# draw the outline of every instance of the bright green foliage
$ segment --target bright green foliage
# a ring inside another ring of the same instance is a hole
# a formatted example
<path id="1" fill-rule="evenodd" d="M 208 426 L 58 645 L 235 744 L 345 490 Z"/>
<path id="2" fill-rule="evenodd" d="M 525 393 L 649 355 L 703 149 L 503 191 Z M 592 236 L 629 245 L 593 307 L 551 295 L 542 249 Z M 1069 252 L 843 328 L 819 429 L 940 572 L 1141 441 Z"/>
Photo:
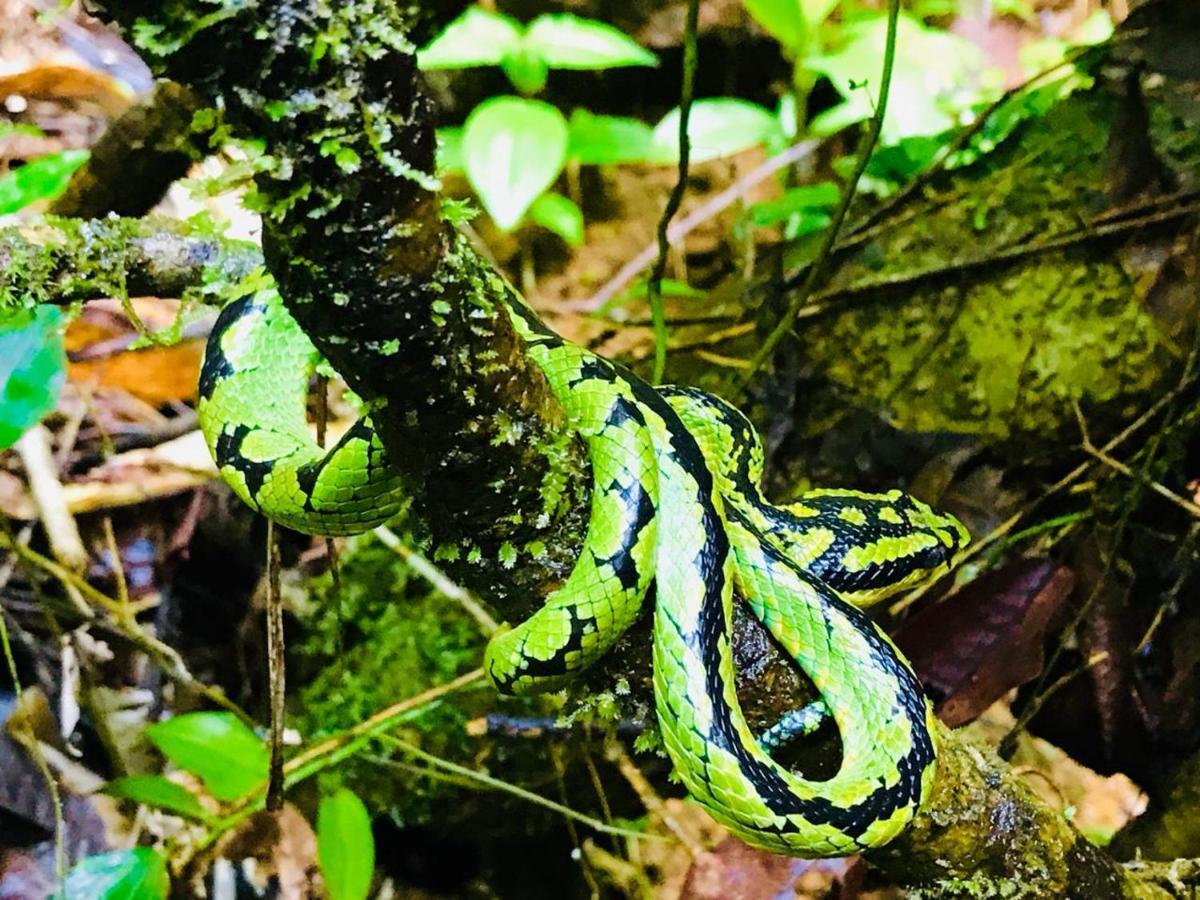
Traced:
<path id="1" fill-rule="evenodd" d="M 170 885 L 164 861 L 156 852 L 146 847 L 88 856 L 67 873 L 61 892 L 55 895 L 58 900 L 166 900 Z"/>
<path id="2" fill-rule="evenodd" d="M 962 114 L 978 100 L 977 88 L 964 90 L 981 68 L 980 51 L 964 39 L 941 30 L 930 28 L 912 17 L 902 15 L 898 28 L 895 66 L 881 142 L 886 146 L 909 136 L 942 134 L 956 126 Z M 869 14 L 845 24 L 842 45 L 836 50 L 807 60 L 809 68 L 829 78 L 845 102 L 813 118 L 810 131 L 818 135 L 832 133 L 848 125 L 868 119 L 873 113 L 886 43 L 887 21 L 884 14 Z"/>
<path id="3" fill-rule="evenodd" d="M 650 155 L 652 140 L 652 129 L 640 120 L 624 117 L 598 115 L 582 109 L 575 109 L 569 121 L 569 157 L 583 165 L 609 165 L 646 160 Z"/>
<path id="4" fill-rule="evenodd" d="M 799 59 L 807 52 L 812 31 L 823 22 L 838 5 L 839 0 L 745 0 L 746 8 L 760 25 L 780 43 L 790 58 Z"/>
<path id="5" fill-rule="evenodd" d="M 117 779 L 105 785 L 102 792 L 109 796 L 131 800 L 144 805 L 188 818 L 203 821 L 209 818 L 195 794 L 178 784 L 160 775 L 135 775 Z"/>
<path id="6" fill-rule="evenodd" d="M 419 53 L 419 65 L 427 70 L 467 68 L 500 65 L 520 93 L 531 94 L 542 90 L 549 69 L 599 70 L 626 66 L 657 66 L 657 57 L 608 24 L 566 13 L 540 15 L 526 27 L 510 17 L 472 6 Z"/>
<path id="7" fill-rule="evenodd" d="M 536 198 L 551 185 L 562 171 L 568 149 L 568 128 L 562 114 L 552 106 L 539 101 L 512 97 L 498 97 L 484 102 L 471 113 L 465 125 L 462 143 L 462 156 L 468 179 L 488 212 L 502 230 L 511 230 L 517 226 Z"/>
<path id="8" fill-rule="evenodd" d="M 428 70 L 465 68 L 500 65 L 505 57 L 519 47 L 522 37 L 522 26 L 511 17 L 472 7 L 452 23 L 433 41 L 418 53 L 420 67 Z"/>
<path id="9" fill-rule="evenodd" d="M 175 765 L 200 777 L 214 797 L 223 801 L 232 801 L 263 785 L 268 777 L 269 753 L 263 741 L 233 714 L 225 712 L 201 712 L 182 715 L 151 726 L 147 730 L 147 737 Z"/>
<path id="10" fill-rule="evenodd" d="M 318 814 L 317 835 L 318 859 L 327 894 L 331 900 L 366 900 L 374 873 L 375 849 L 369 814 L 361 799 L 349 789 L 342 788 L 321 800 Z"/>
<path id="11" fill-rule="evenodd" d="M 557 234 L 569 245 L 577 247 L 584 243 L 584 221 L 582 212 L 576 204 L 568 198 L 555 192 L 547 192 L 538 197 L 529 209 L 529 217 L 532 222 Z"/>
<path id="12" fill-rule="evenodd" d="M 822 230 L 831 222 L 831 211 L 838 202 L 840 194 L 837 186 L 831 182 L 822 182 L 817 184 L 800 186 L 789 190 L 780 198 L 754 204 L 747 212 L 746 218 L 749 225 L 755 228 L 769 227 L 787 222 L 786 237 L 791 239 Z"/>
<path id="13" fill-rule="evenodd" d="M 693 102 L 688 124 L 691 161 L 697 163 L 735 154 L 760 143 L 775 148 L 783 142 L 783 134 L 775 115 L 759 105 L 735 98 L 708 98 Z M 653 129 L 649 157 L 654 162 L 669 163 L 678 160 L 679 148 L 678 140 L 680 111 L 676 109 L 668 113 Z"/>
<path id="14" fill-rule="evenodd" d="M 566 13 L 541 15 L 530 24 L 524 38 L 525 46 L 538 52 L 550 68 L 586 70 L 596 70 L 620 67 L 637 66 L 655 67 L 658 63 L 657 57 L 612 26 Z"/>
<path id="15" fill-rule="evenodd" d="M 11 214 L 36 201 L 52 199 L 64 191 L 71 176 L 90 156 L 86 150 L 68 150 L 38 158 L 14 170 L 0 180 L 0 215 Z"/>
<path id="16" fill-rule="evenodd" d="M 62 334 L 62 314 L 58 308 L 40 305 L 33 310 L 6 314 L 0 321 L 0 450 L 9 447 L 28 429 L 54 408 L 65 379 L 66 359 Z"/>

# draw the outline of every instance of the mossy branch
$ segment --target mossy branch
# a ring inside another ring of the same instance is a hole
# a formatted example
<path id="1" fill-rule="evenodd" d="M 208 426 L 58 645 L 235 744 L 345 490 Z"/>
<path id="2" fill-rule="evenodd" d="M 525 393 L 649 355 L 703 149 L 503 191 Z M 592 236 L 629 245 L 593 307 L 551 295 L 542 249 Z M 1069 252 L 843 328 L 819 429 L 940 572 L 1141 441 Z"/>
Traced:
<path id="1" fill-rule="evenodd" d="M 208 285 L 232 286 L 264 263 L 259 249 L 252 244 L 220 237 L 209 227 L 176 220 L 111 218 L 88 221 L 49 217 L 30 224 L 0 229 L 0 310 L 41 302 L 65 304 L 103 297 L 154 296 L 179 297 Z"/>

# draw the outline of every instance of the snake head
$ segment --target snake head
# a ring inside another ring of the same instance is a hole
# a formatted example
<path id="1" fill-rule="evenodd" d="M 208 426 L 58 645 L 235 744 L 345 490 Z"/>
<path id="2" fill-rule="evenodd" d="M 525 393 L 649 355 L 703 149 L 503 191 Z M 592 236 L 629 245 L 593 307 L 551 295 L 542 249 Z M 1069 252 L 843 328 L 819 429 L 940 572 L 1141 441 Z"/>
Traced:
<path id="1" fill-rule="evenodd" d="M 936 535 L 945 547 L 945 564 L 951 567 L 960 557 L 970 542 L 971 536 L 965 525 L 953 515 L 937 511 L 921 501 L 908 497 L 910 508 L 904 511 L 913 529 L 925 530 Z"/>

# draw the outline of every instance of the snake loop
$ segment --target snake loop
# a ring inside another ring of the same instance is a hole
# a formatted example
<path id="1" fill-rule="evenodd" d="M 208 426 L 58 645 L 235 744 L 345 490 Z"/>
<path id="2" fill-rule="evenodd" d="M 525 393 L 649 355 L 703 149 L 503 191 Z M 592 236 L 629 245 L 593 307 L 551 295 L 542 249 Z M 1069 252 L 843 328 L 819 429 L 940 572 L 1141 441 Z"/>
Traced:
<path id="1" fill-rule="evenodd" d="M 788 506 L 772 506 L 760 493 L 763 447 L 743 415 L 714 396 L 690 389 L 654 389 L 630 372 L 550 333 L 513 292 L 507 312 L 588 450 L 592 468 L 592 510 L 579 558 L 566 580 L 532 617 L 493 638 L 485 653 L 485 668 L 498 690 L 514 694 L 554 689 L 603 655 L 640 614 L 652 584 L 655 594 L 653 651 L 655 703 L 665 748 L 693 798 L 748 843 L 801 856 L 839 855 L 887 843 L 911 821 L 931 785 L 935 764 L 931 712 L 914 674 L 888 638 L 858 607 L 944 573 L 969 539 L 960 523 L 897 491 L 874 495 L 851 491 L 812 491 Z M 348 534 L 367 530 L 396 514 L 403 502 L 403 487 L 368 419 L 361 419 L 328 451 L 311 441 L 305 421 L 306 377 L 318 355 L 274 293 L 245 298 L 223 310 L 209 342 L 201 377 L 199 419 L 222 475 L 245 502 L 287 526 L 312 533 Z M 777 763 L 747 724 L 736 695 L 731 642 L 733 588 L 813 683 L 822 701 L 764 738 L 768 746 L 789 730 L 806 731 L 824 714 L 833 717 L 842 737 L 842 761 L 829 780 L 808 780 Z"/>

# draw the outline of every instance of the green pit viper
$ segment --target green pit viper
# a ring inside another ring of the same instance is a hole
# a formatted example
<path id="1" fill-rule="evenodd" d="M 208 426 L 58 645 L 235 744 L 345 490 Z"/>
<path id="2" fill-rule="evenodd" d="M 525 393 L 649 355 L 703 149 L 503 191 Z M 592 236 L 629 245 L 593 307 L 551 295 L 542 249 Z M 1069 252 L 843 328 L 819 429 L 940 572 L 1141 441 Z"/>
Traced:
<path id="1" fill-rule="evenodd" d="M 493 637 L 485 652 L 485 669 L 500 692 L 525 693 L 554 689 L 602 656 L 637 618 L 654 587 L 653 676 L 657 716 L 664 745 L 690 795 L 745 842 L 773 851 L 805 857 L 842 855 L 885 844 L 907 826 L 931 788 L 936 758 L 930 707 L 911 669 L 891 641 L 859 607 L 945 573 L 969 538 L 961 523 L 896 490 L 878 495 L 841 490 L 811 491 L 789 506 L 771 506 L 760 493 L 763 448 L 751 424 L 729 404 L 700 390 L 652 387 L 629 371 L 557 336 L 506 286 L 510 318 L 589 451 L 592 487 L 588 528 L 578 559 L 566 580 L 528 620 Z M 306 423 L 306 385 L 319 356 L 274 292 L 263 291 L 226 306 L 211 335 L 201 375 L 199 413 L 205 436 L 225 480 L 247 504 L 283 525 L 311 534 L 340 535 L 365 531 L 390 519 L 404 502 L 400 481 L 368 419 L 363 417 L 329 450 L 317 446 Z M 734 590 L 813 682 L 822 699 L 767 736 L 755 737 L 738 704 L 731 647 L 731 610 Z M 840 730 L 843 759 L 828 780 L 809 780 L 776 763 L 766 746 L 783 735 L 804 732 L 829 715 Z"/>

